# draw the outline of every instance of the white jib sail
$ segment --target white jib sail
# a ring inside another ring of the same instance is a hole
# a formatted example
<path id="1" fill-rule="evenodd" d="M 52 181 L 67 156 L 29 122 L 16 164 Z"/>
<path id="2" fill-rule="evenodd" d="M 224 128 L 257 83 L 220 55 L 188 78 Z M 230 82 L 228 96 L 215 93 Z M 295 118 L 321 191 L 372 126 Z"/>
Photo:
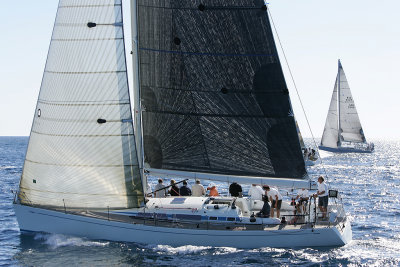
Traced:
<path id="1" fill-rule="evenodd" d="M 39 96 L 20 184 L 20 201 L 25 204 L 73 208 L 78 207 L 107 208 L 117 208 L 138 207 L 143 200 L 143 193 L 134 138 L 126 69 L 121 0 L 60 0 L 46 65 Z"/>
<path id="2" fill-rule="evenodd" d="M 342 140 L 342 141 L 359 142 L 365 142 L 365 139 L 362 128 L 356 108 L 350 89 L 349 85 L 342 67 L 339 61 L 339 78 L 340 82 L 339 99 L 340 116 L 339 116 Z"/>
<path id="3" fill-rule="evenodd" d="M 332 95 L 327 117 L 321 142 L 321 145 L 324 146 L 333 148 L 337 148 L 338 140 L 338 77 L 337 77 Z"/>

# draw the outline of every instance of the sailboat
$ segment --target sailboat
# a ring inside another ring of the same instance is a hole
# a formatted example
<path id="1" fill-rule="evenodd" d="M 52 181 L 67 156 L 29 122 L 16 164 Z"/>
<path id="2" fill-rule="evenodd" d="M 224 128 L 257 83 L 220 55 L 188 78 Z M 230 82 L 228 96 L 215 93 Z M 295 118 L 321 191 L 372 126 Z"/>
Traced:
<path id="1" fill-rule="evenodd" d="M 370 153 L 374 151 L 374 144 L 367 142 L 365 137 L 352 95 L 350 89 L 349 85 L 340 60 L 338 60 L 338 71 L 332 96 L 321 142 L 319 149 L 334 152 L 347 152 Z"/>
<path id="2" fill-rule="evenodd" d="M 264 203 L 245 197 L 148 197 L 147 176 L 172 177 L 190 182 L 196 179 L 276 186 L 290 188 L 315 188 L 307 173 L 301 151 L 289 95 L 279 60 L 265 3 L 261 0 L 186 1 L 172 0 L 131 0 L 134 111 L 132 112 L 128 85 L 122 5 L 122 0 L 60 0 L 19 187 L 13 204 L 21 231 L 54 233 L 97 239 L 148 244 L 222 246 L 245 248 L 282 247 L 343 246 L 352 239 L 351 227 L 337 191 L 330 189 L 329 221 L 321 220 L 314 199 L 309 201 L 306 213 L 296 215 L 288 200 L 282 203 L 281 218 L 256 217 Z"/>
<path id="3" fill-rule="evenodd" d="M 307 148 L 306 146 L 299 127 L 297 121 L 296 122 L 296 127 L 298 134 L 300 145 L 305 163 L 306 166 L 313 166 L 315 165 L 317 160 L 318 160 L 318 156 L 313 148 Z"/>

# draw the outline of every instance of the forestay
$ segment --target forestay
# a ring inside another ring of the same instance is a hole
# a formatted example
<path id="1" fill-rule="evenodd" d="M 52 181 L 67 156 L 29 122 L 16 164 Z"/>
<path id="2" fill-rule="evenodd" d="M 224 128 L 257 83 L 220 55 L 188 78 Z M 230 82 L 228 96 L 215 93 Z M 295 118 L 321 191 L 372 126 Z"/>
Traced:
<path id="1" fill-rule="evenodd" d="M 275 45 L 264 0 L 138 0 L 139 70 L 142 110 L 145 165 L 152 169 L 236 176 L 271 177 L 304 179 L 306 171 L 301 151 L 289 95 Z"/>
<path id="2" fill-rule="evenodd" d="M 21 181 L 19 197 L 23 204 L 42 205 L 60 207 L 124 208 L 138 207 L 143 200 L 143 193 L 139 170 L 134 138 L 126 69 L 121 0 L 60 0 L 59 5 L 32 128 Z"/>

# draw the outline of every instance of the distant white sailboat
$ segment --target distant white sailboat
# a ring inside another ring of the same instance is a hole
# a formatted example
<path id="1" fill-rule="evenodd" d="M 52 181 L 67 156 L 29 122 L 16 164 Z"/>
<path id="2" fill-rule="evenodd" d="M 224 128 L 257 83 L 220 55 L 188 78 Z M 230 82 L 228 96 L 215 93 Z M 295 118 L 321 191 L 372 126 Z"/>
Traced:
<path id="1" fill-rule="evenodd" d="M 191 178 L 229 182 L 266 184 L 290 188 L 311 188 L 315 185 L 308 177 L 301 151 L 289 95 L 276 49 L 265 3 L 261 0 L 188 1 L 170 0 L 132 0 L 131 4 L 133 57 L 134 66 L 135 126 L 133 124 L 128 85 L 121 0 L 60 0 L 52 38 L 31 132 L 19 189 L 14 202 L 15 211 L 21 231 L 56 233 L 90 238 L 151 244 L 218 246 L 249 248 L 269 247 L 340 246 L 352 240 L 351 225 L 334 190 L 328 207 L 329 221 L 320 220 L 315 201 L 310 200 L 305 213 L 295 214 L 288 200 L 282 203 L 281 218 L 265 218 L 253 216 L 262 208 L 262 201 L 228 196 L 214 197 L 178 197 L 152 198 L 147 196 L 147 174 L 186 179 Z"/>
<path id="2" fill-rule="evenodd" d="M 332 152 L 347 152 L 370 153 L 374 151 L 374 143 L 367 143 L 355 105 L 345 74 L 339 59 L 338 64 L 338 72 L 325 125 L 323 135 L 321 141 L 320 149 Z"/>

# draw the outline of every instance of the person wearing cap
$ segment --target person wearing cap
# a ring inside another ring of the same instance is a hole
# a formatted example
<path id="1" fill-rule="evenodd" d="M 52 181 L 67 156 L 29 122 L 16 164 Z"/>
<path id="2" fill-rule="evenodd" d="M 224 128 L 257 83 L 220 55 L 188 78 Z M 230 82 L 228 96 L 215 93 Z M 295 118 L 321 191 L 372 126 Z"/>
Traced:
<path id="1" fill-rule="evenodd" d="M 183 185 L 181 186 L 179 190 L 179 194 L 182 196 L 189 196 L 191 195 L 191 191 L 190 188 L 188 188 L 186 179 L 184 182 L 183 180 Z"/>
<path id="2" fill-rule="evenodd" d="M 326 216 L 328 204 L 328 186 L 324 183 L 324 179 L 321 175 L 318 179 L 318 190 L 316 194 L 314 194 L 314 197 L 318 197 L 318 204 L 319 208 L 322 213 L 322 219 L 326 219 Z"/>
<path id="3" fill-rule="evenodd" d="M 202 184 L 201 184 L 199 179 L 196 179 L 195 183 L 192 187 L 192 196 L 196 197 L 200 197 L 205 195 L 206 193 L 205 189 Z"/>
<path id="4" fill-rule="evenodd" d="M 271 217 L 274 217 L 274 211 L 276 208 L 277 214 L 277 218 L 280 218 L 280 212 L 282 201 L 282 196 L 276 188 L 271 188 L 267 185 L 264 185 L 263 187 L 271 202 Z"/>
<path id="5" fill-rule="evenodd" d="M 155 187 L 154 197 L 157 198 L 162 198 L 166 197 L 167 193 L 166 188 L 165 190 L 165 185 L 163 183 L 163 179 L 159 178 L 161 179 L 158 179 L 158 183 Z"/>

